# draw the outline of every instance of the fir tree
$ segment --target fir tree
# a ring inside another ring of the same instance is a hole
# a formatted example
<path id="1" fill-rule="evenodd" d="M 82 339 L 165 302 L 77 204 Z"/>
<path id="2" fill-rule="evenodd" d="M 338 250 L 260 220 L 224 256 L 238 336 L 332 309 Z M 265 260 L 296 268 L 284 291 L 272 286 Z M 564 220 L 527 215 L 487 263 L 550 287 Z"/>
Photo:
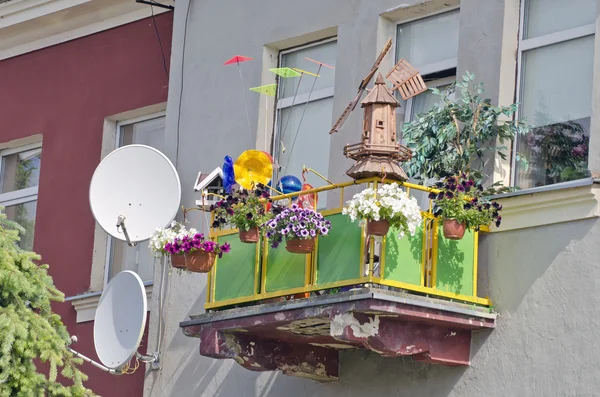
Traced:
<path id="1" fill-rule="evenodd" d="M 64 301 L 64 295 L 54 286 L 52 278 L 47 273 L 48 265 L 38 265 L 34 262 L 41 259 L 39 255 L 20 249 L 17 244 L 19 240 L 19 232 L 24 232 L 23 228 L 17 224 L 6 219 L 5 214 L 0 214 L 0 397 L 57 397 L 94 396 L 92 392 L 84 387 L 83 382 L 88 378 L 78 367 L 83 361 L 71 354 L 67 348 L 70 343 L 70 337 L 59 315 L 52 312 L 51 303 Z M 49 374 L 39 372 L 35 364 L 36 359 L 49 365 Z M 66 386 L 58 381 L 59 373 L 70 385 Z"/>

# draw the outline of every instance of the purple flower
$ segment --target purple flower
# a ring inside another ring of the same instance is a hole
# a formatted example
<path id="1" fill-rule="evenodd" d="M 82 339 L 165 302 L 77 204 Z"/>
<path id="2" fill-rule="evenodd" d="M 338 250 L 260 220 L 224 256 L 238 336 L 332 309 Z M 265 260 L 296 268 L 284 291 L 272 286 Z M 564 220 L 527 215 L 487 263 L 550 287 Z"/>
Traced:
<path id="1" fill-rule="evenodd" d="M 306 229 L 302 229 L 304 230 L 300 230 L 302 231 L 300 232 L 302 237 L 308 237 L 309 233 Z"/>
<path id="2" fill-rule="evenodd" d="M 199 239 L 194 239 L 192 243 L 193 247 L 198 249 L 201 248 L 202 244 L 202 241 Z"/>
<path id="3" fill-rule="evenodd" d="M 313 229 L 311 229 L 310 232 L 310 236 L 312 237 L 316 237 L 316 231 Z"/>
<path id="4" fill-rule="evenodd" d="M 202 244 L 202 249 L 206 252 L 213 252 L 216 244 L 214 242 L 210 241 L 207 241 Z"/>
<path id="5" fill-rule="evenodd" d="M 184 242 L 186 243 L 183 243 L 182 247 L 185 252 L 189 252 L 191 250 L 192 246 L 193 245 L 189 242 Z"/>
<path id="6" fill-rule="evenodd" d="M 325 227 L 324 227 L 320 229 L 321 234 L 324 236 L 328 234 L 328 229 Z"/>
<path id="7" fill-rule="evenodd" d="M 225 253 L 226 253 L 230 252 L 231 248 L 230 244 L 226 242 L 227 243 L 224 243 L 221 247 L 221 251 Z"/>
<path id="8" fill-rule="evenodd" d="M 297 216 L 293 216 L 289 218 L 290 222 L 294 222 L 298 220 Z"/>
<path id="9" fill-rule="evenodd" d="M 281 230 L 281 234 L 285 234 L 284 235 L 288 233 L 289 233 L 289 229 L 287 227 Z"/>
<path id="10" fill-rule="evenodd" d="M 292 207 L 291 205 L 292 210 L 296 210 L 300 207 L 296 204 L 292 204 Z"/>
<path id="11" fill-rule="evenodd" d="M 457 188 L 457 189 L 459 192 L 463 192 L 465 191 L 465 187 L 463 185 L 459 185 Z"/>
<path id="12" fill-rule="evenodd" d="M 234 212 L 232 208 L 228 208 L 226 211 L 228 215 L 234 215 Z"/>
<path id="13" fill-rule="evenodd" d="M 302 220 L 299 224 L 300 227 L 302 228 L 306 228 L 306 223 L 303 221 Z"/>
<path id="14" fill-rule="evenodd" d="M 194 239 L 204 240 L 202 239 L 204 239 L 204 235 L 201 233 L 197 233 L 194 235 Z"/>
<path id="15" fill-rule="evenodd" d="M 274 228 L 277 226 L 277 222 L 276 221 L 272 221 L 269 223 L 269 227 Z"/>
<path id="16" fill-rule="evenodd" d="M 271 238 L 273 236 L 273 232 L 269 231 L 266 232 L 266 237 L 269 238 Z"/>
<path id="17" fill-rule="evenodd" d="M 250 220 L 253 218 L 253 214 L 249 212 L 250 213 L 247 213 L 246 217 L 249 221 Z"/>
<path id="18" fill-rule="evenodd" d="M 297 232 L 298 231 L 298 227 L 296 225 L 292 225 L 292 230 L 293 232 Z"/>
<path id="19" fill-rule="evenodd" d="M 437 196 L 437 194 L 433 192 L 430 192 L 430 194 L 428 196 L 429 199 L 435 199 Z"/>
<path id="20" fill-rule="evenodd" d="M 273 243 L 272 241 L 271 247 L 275 249 L 279 246 L 279 242 L 275 241 Z"/>
<path id="21" fill-rule="evenodd" d="M 452 192 L 446 192 L 446 198 L 451 199 L 454 197 L 454 196 Z"/>
<path id="22" fill-rule="evenodd" d="M 316 214 L 317 219 L 321 220 L 322 218 L 323 220 L 323 215 L 319 213 Z"/>

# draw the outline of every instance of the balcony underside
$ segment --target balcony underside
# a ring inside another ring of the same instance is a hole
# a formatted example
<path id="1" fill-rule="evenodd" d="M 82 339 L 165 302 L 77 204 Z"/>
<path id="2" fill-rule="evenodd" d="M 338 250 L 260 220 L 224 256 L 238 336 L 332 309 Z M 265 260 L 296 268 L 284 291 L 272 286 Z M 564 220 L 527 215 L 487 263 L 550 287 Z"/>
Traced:
<path id="1" fill-rule="evenodd" d="M 386 357 L 410 356 L 416 361 L 453 366 L 469 364 L 471 335 L 472 330 L 495 328 L 495 315 L 490 313 L 489 309 L 376 288 L 362 288 L 355 291 L 219 311 L 196 316 L 180 324 L 185 335 L 200 338 L 200 355 L 221 359 L 230 358 L 251 371 L 280 371 L 288 375 L 310 378 L 319 381 L 334 381 L 338 379 L 339 351 L 347 349 L 367 349 Z"/>

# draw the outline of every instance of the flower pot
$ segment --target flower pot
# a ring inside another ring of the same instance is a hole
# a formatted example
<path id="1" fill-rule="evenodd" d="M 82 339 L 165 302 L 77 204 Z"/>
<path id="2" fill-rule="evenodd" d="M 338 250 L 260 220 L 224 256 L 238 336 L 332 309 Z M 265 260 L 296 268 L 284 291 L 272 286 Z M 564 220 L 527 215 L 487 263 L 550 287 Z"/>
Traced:
<path id="1" fill-rule="evenodd" d="M 214 253 L 210 253 L 201 251 L 196 251 L 189 253 L 185 254 L 185 261 L 187 270 L 194 272 L 204 273 L 208 273 L 214 265 L 216 256 Z"/>
<path id="2" fill-rule="evenodd" d="M 175 268 L 184 268 L 186 267 L 185 260 L 185 256 L 183 255 L 171 255 L 171 265 Z"/>
<path id="3" fill-rule="evenodd" d="M 385 220 L 382 220 L 378 221 L 367 221 L 367 234 L 377 236 L 383 236 L 387 235 L 388 232 L 390 227 L 389 221 Z"/>
<path id="4" fill-rule="evenodd" d="M 466 226 L 465 222 L 460 223 L 455 219 L 443 219 L 443 233 L 445 238 L 453 240 L 459 240 L 463 238 L 465 232 Z"/>
<path id="5" fill-rule="evenodd" d="M 259 239 L 259 232 L 258 227 L 253 227 L 248 230 L 249 231 L 240 230 L 239 233 L 240 241 L 244 243 L 257 243 Z"/>
<path id="6" fill-rule="evenodd" d="M 315 238 L 309 239 L 286 239 L 286 250 L 291 253 L 306 254 L 310 253 L 314 250 L 315 242 Z"/>

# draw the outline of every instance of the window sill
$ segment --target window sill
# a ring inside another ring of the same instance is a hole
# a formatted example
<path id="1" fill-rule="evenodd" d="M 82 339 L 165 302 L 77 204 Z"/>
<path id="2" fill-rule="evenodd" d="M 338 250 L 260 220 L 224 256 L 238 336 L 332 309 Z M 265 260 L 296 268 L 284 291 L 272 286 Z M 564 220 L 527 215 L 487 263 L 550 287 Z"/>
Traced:
<path id="1" fill-rule="evenodd" d="M 503 194 L 494 197 L 503 207 L 502 214 L 502 224 L 500 228 L 492 228 L 491 232 L 499 232 L 573 221 L 591 218 L 600 217 L 600 186 L 591 178 L 579 180 Z"/>
<path id="2" fill-rule="evenodd" d="M 101 290 L 97 292 L 91 292 L 77 295 L 65 298 L 65 301 L 71 303 L 77 313 L 76 319 L 76 323 L 80 323 L 94 321 L 96 311 L 102 292 Z M 152 283 L 145 283 L 146 299 L 151 299 L 153 287 Z M 148 310 L 150 310 L 150 305 L 148 305 Z"/>

